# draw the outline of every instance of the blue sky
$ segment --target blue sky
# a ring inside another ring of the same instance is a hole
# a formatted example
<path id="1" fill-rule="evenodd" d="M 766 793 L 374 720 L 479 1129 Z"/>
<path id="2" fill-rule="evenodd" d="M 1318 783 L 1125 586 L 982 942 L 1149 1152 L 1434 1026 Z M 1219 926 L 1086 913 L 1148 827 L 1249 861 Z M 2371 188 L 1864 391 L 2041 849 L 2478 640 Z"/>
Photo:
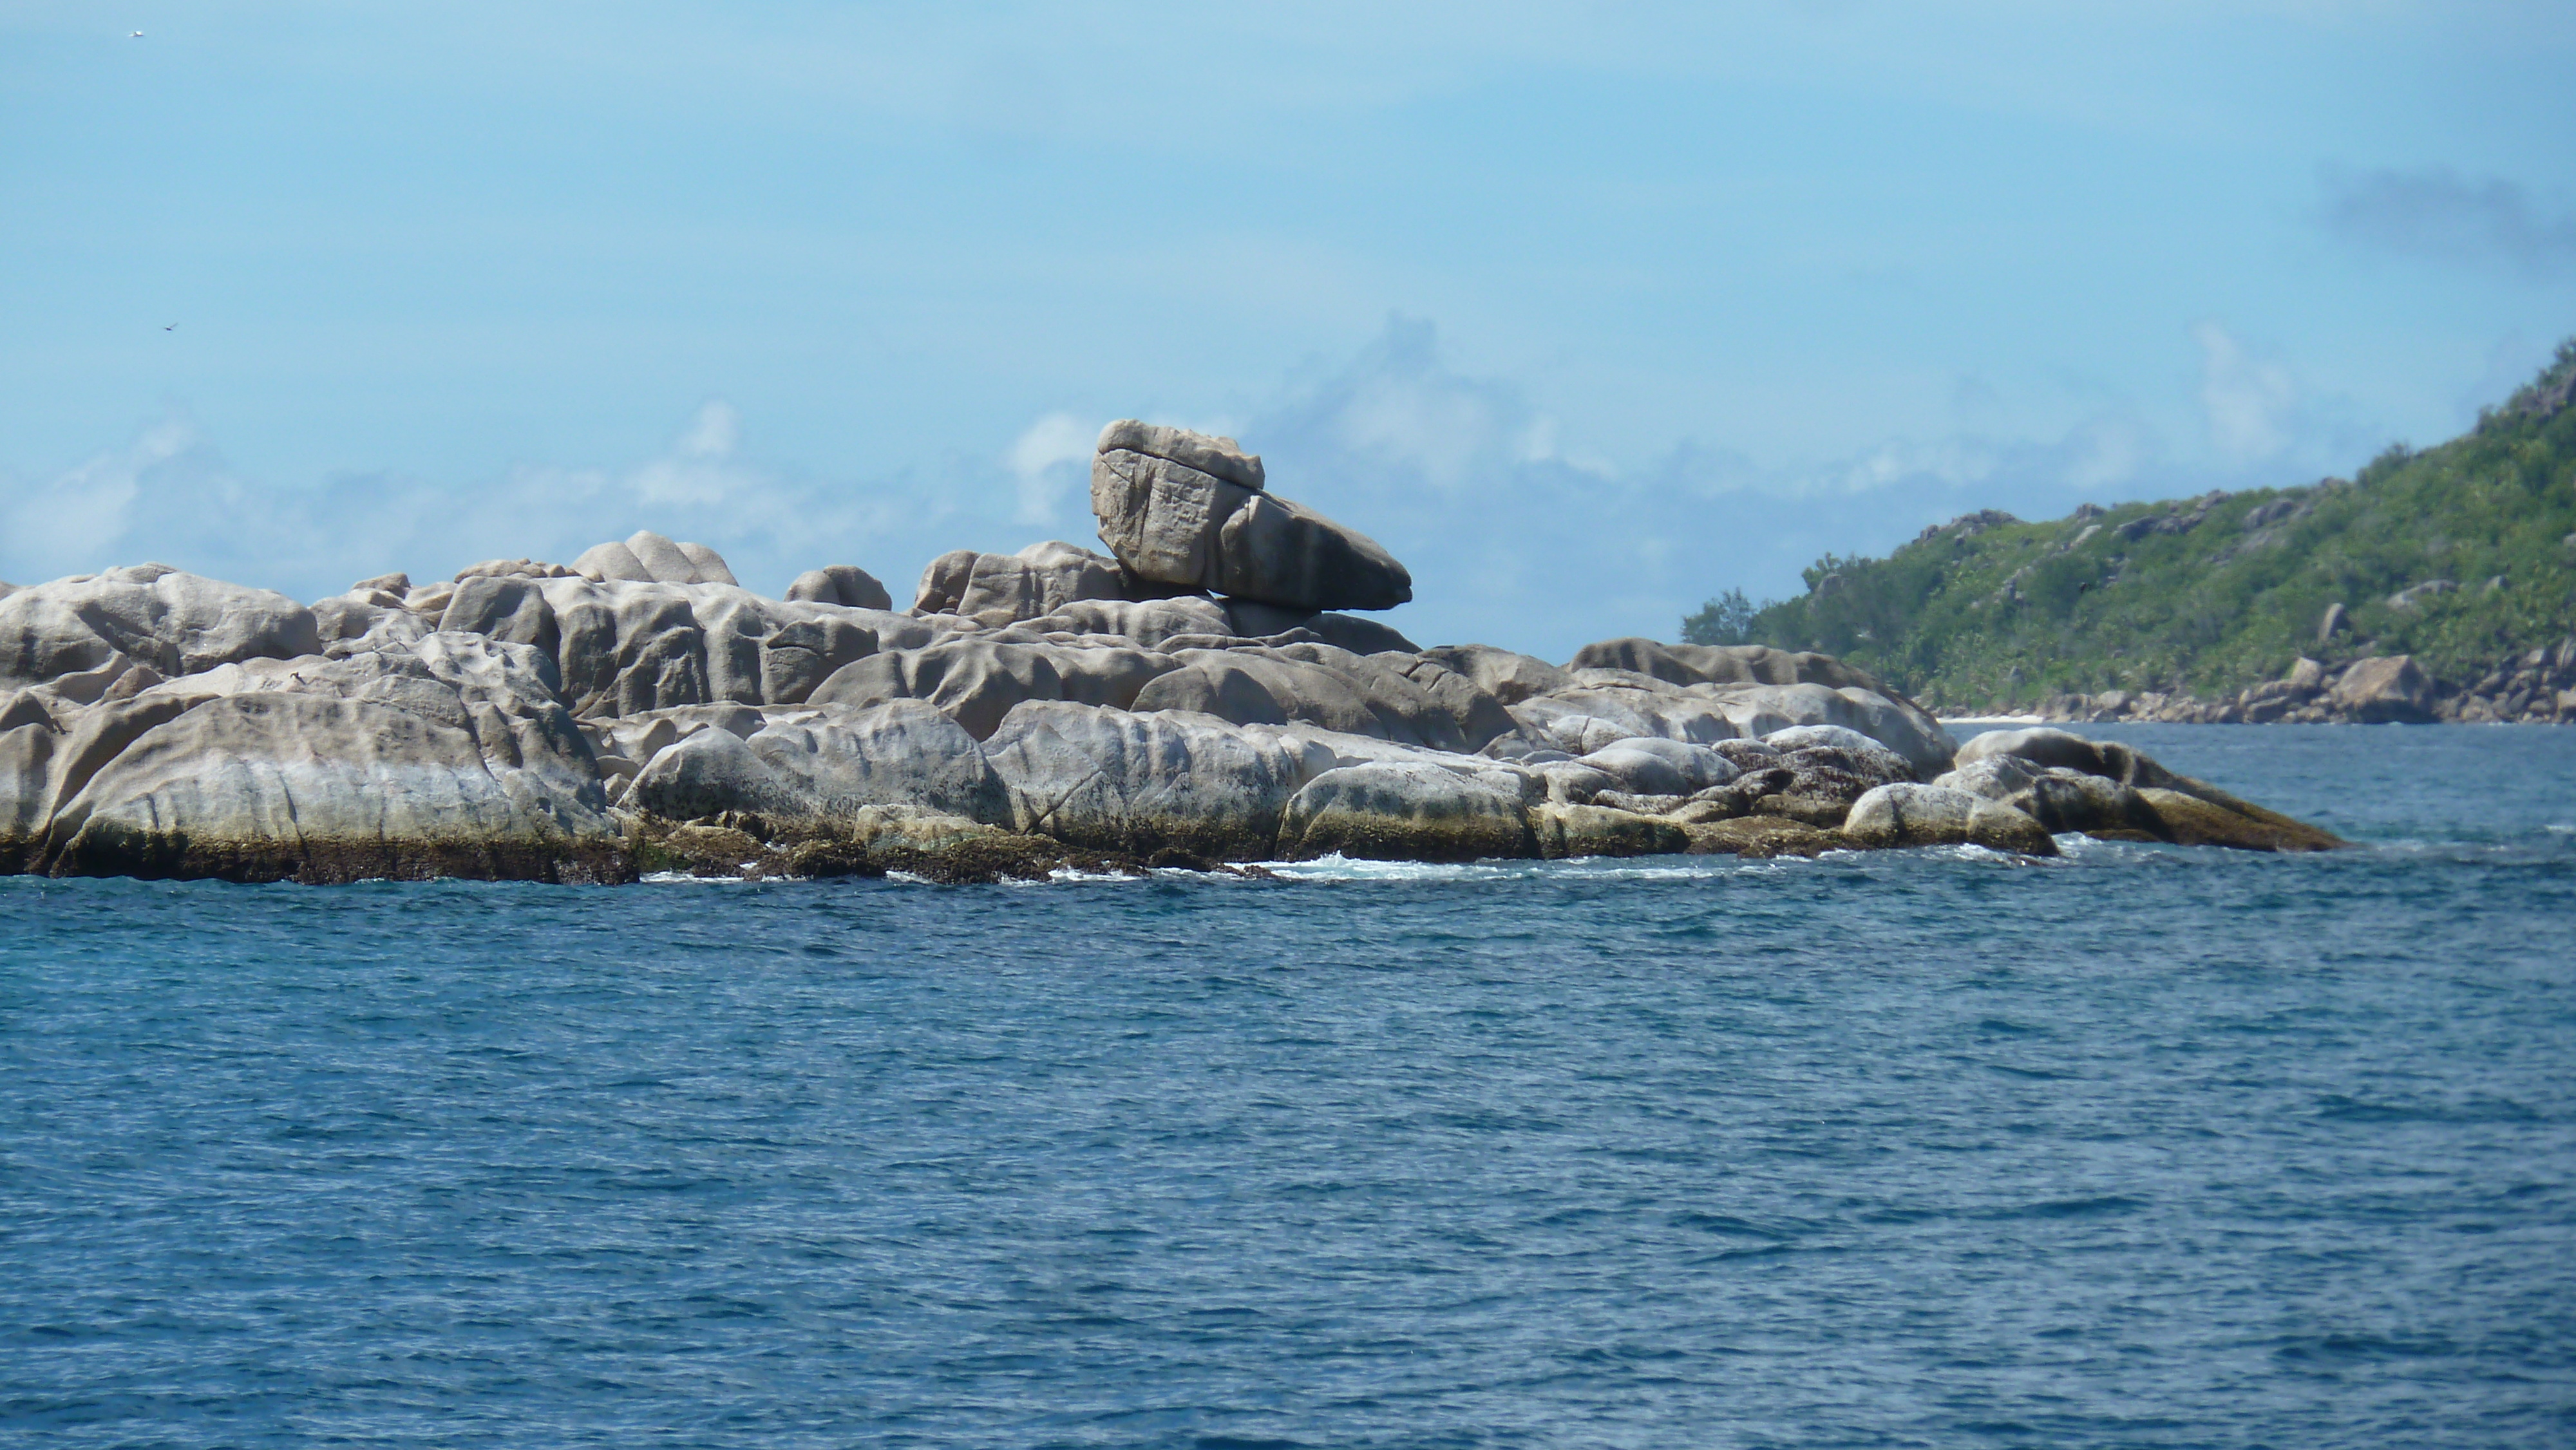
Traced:
<path id="1" fill-rule="evenodd" d="M 20 583 L 147 557 L 313 597 L 390 568 L 429 578 L 488 556 L 559 558 L 643 526 L 716 544 L 755 588 L 824 562 L 859 563 L 903 592 L 937 551 L 1091 537 L 1081 459 L 1100 423 L 1124 414 L 1228 430 L 1268 458 L 1274 487 L 1378 536 L 1414 569 L 1418 602 L 1387 617 L 1425 642 L 1481 639 L 1559 656 L 1598 636 L 1676 633 L 1678 615 L 1724 587 L 1781 595 L 1819 553 L 1883 552 L 1930 523 L 1978 506 L 2049 517 L 2081 503 L 2301 482 L 2456 432 L 2576 331 L 2576 7 L 2501 3 L 2160 3 L 1381 5 L 342 4 L 0 1 L 0 576 Z"/>

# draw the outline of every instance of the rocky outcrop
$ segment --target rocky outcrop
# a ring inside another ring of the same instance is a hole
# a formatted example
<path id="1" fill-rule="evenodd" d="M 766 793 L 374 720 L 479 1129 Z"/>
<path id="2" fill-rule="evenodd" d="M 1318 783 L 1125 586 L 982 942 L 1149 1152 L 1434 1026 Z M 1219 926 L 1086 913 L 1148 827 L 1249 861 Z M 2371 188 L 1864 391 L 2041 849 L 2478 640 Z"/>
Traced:
<path id="1" fill-rule="evenodd" d="M 1035 700 L 1128 707 L 1150 682 L 1178 667 L 1172 656 L 1121 644 L 1084 645 L 1004 642 L 969 635 L 922 648 L 881 652 L 843 667 L 810 694 L 812 704 L 862 707 L 894 700 L 923 700 L 950 714 L 976 740 L 991 736 L 1014 707 Z"/>
<path id="2" fill-rule="evenodd" d="M 2034 856 L 2055 856 L 2059 851 L 2049 832 L 2037 821 L 2018 810 L 1958 789 L 1908 782 L 1879 786 L 1863 794 L 1851 808 L 1842 835 L 1854 844 L 1877 848 L 1971 845 L 1997 851 Z"/>
<path id="3" fill-rule="evenodd" d="M 16 801 L 0 812 L 18 838 L 20 869 L 61 873 L 326 881 L 458 874 L 564 880 L 617 879 L 624 867 L 590 747 L 543 678 L 534 650 L 463 635 L 430 634 L 412 652 L 232 662 L 25 727 L 56 733 L 16 739 Z"/>
<path id="4" fill-rule="evenodd" d="M 1010 824 L 1023 833 L 1048 836 L 1082 847 L 1152 857 L 1172 851 L 1215 860 L 1262 860 L 1274 854 L 1287 804 L 1312 772 L 1311 763 L 1279 739 L 1230 729 L 1225 722 L 1184 712 L 1141 713 L 1064 701 L 1031 701 L 1014 708 L 984 747 L 1009 792 Z"/>
<path id="5" fill-rule="evenodd" d="M 1116 561 L 1058 540 L 1032 545 L 1011 556 L 959 550 L 938 557 L 924 571 L 913 607 L 915 615 L 945 614 L 969 617 L 994 628 L 1050 615 L 1077 601 L 1126 599 L 1128 588 Z"/>
<path id="6" fill-rule="evenodd" d="M 320 625 L 312 610 L 284 596 L 190 575 L 161 564 L 143 564 L 22 588 L 0 599 L 0 688 L 35 685 L 129 661 L 170 678 L 248 659 L 320 653 Z"/>
<path id="7" fill-rule="evenodd" d="M 1256 872 L 1258 861 L 1336 855 L 1425 861 L 1725 852 L 1751 857 L 1958 842 L 2046 855 L 2053 831 L 2285 850 L 2333 839 L 2170 772 L 2128 749 L 2046 731 L 1982 737 L 1963 751 L 1909 699 L 1828 656 L 1623 639 L 1588 646 L 1563 666 L 1482 644 L 1422 648 L 1389 626 L 1345 613 L 1407 599 L 1411 581 L 1373 542 L 1271 495 L 1262 462 L 1227 439 L 1125 422 L 1104 432 L 1093 481 L 1109 556 L 1053 540 L 1006 555 L 962 550 L 933 560 L 909 612 L 851 565 L 808 571 L 778 600 L 741 587 L 713 551 L 648 532 L 586 551 L 574 566 L 494 559 L 441 581 L 382 574 L 312 605 L 147 564 L 0 593 L 0 870 L 333 881 L 437 874 L 612 882 L 648 872 L 990 880 L 1174 866 Z M 2287 687 L 2302 700 L 2401 698 L 2410 686 L 2402 666 L 2389 676 L 2310 670 Z"/>
<path id="8" fill-rule="evenodd" d="M 2127 744 L 2092 741 L 2060 729 L 2037 728 L 1979 734 L 1961 747 L 1960 769 L 1941 783 L 1993 800 L 2039 807 L 2033 815 L 2053 815 L 2071 828 L 2115 839 L 2158 839 L 2186 845 L 2215 845 L 2262 851 L 2328 850 L 2347 844 L 2331 833 L 2248 802 L 2207 783 L 2176 774 Z"/>
<path id="9" fill-rule="evenodd" d="M 1279 854 L 1292 859 L 1334 854 L 1361 858 L 1440 861 L 1525 857 L 1536 853 L 1521 795 L 1498 787 L 1490 778 L 1467 775 L 1430 762 L 1374 761 L 1328 770 L 1305 784 L 1288 803 L 1280 826 Z"/>
<path id="10" fill-rule="evenodd" d="M 1125 420 L 1104 429 L 1092 466 L 1091 495 L 1102 538 L 1125 569 L 1139 580 L 1226 595 L 1295 610 L 1385 609 L 1411 600 L 1411 575 L 1374 541 L 1301 505 L 1266 492 L 1260 462 L 1233 441 Z"/>

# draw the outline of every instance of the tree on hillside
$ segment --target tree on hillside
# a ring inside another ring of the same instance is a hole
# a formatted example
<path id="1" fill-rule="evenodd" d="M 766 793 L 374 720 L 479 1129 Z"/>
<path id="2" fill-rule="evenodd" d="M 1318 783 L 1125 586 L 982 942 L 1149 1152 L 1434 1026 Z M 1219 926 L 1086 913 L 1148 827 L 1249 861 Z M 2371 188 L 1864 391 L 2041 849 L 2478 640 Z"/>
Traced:
<path id="1" fill-rule="evenodd" d="M 1759 609 L 1738 587 L 1708 601 L 1700 609 L 1683 620 L 1683 638 L 1686 643 L 1704 645 L 1740 645 L 1748 642 L 1748 632 Z"/>

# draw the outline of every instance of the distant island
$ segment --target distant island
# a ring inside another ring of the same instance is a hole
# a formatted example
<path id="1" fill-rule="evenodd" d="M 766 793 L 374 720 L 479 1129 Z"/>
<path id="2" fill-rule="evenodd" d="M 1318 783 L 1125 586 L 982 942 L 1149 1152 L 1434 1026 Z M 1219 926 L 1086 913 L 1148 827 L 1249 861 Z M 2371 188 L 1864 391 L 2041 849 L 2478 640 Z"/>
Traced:
<path id="1" fill-rule="evenodd" d="M 2576 339 L 2539 376 L 2462 436 L 2422 452 L 2394 445 L 2347 481 L 2074 511 L 2068 518 L 2033 524 L 1990 509 L 1932 528 L 1883 559 L 1827 557 L 1805 571 L 1806 594 L 1757 606 L 1733 590 L 1682 621 L 1685 640 L 1704 645 L 1760 645 L 1838 655 L 1945 716 L 2029 713 L 2056 720 L 2158 719 L 2221 722 L 2355 720 L 2576 721 L 2576 369 Z"/>

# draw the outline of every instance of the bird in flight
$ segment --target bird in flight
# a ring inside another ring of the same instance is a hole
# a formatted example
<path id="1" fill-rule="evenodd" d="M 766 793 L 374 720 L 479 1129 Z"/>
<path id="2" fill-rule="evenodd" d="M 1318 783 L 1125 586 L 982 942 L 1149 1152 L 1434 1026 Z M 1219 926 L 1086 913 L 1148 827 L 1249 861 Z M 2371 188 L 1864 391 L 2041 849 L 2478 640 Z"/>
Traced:
<path id="1" fill-rule="evenodd" d="M 174 331 L 177 323 L 173 323 L 165 326 L 164 330 L 165 332 Z"/>
<path id="2" fill-rule="evenodd" d="M 144 32 L 138 30 L 130 33 L 129 38 L 144 38 Z"/>

